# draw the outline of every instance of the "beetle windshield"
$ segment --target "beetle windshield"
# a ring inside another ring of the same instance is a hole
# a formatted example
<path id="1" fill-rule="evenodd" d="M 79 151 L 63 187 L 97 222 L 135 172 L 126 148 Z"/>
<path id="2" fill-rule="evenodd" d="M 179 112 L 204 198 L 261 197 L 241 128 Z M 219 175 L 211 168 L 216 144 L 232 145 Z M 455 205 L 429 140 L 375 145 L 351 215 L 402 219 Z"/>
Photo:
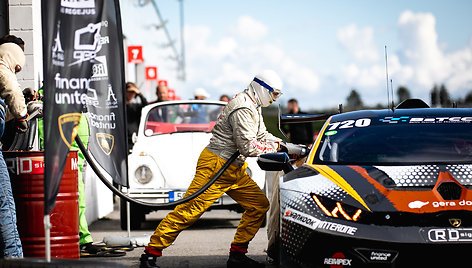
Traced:
<path id="1" fill-rule="evenodd" d="M 414 118 L 406 116 L 401 118 L 368 118 L 338 122 L 330 122 L 323 134 L 314 159 L 314 163 L 361 164 L 416 164 L 439 163 L 472 163 L 472 117 L 422 117 Z"/>
<path id="2" fill-rule="evenodd" d="M 157 106 L 150 110 L 147 116 L 144 131 L 146 136 L 150 136 L 162 134 L 166 134 L 182 132 L 210 132 L 215 124 L 218 117 L 224 106 L 219 104 L 199 103 L 186 103 L 184 104 L 173 104 Z"/>

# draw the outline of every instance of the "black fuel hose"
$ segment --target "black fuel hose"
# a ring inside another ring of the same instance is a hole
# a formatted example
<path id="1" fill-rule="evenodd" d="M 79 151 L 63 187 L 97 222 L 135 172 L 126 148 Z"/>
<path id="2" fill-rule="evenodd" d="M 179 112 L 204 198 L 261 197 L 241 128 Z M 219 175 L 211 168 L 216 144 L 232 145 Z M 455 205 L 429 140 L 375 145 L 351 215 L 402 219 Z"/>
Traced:
<path id="1" fill-rule="evenodd" d="M 127 201 L 133 203 L 145 206 L 151 207 L 155 207 L 166 208 L 181 204 L 193 199 L 202 193 L 210 187 L 224 172 L 231 164 L 240 154 L 239 151 L 235 152 L 226 162 L 220 169 L 207 183 L 194 193 L 188 196 L 173 202 L 163 203 L 154 203 L 146 202 L 134 199 L 124 194 L 118 189 L 111 184 L 103 175 L 98 168 L 96 164 L 89 154 L 87 150 L 78 136 L 76 136 L 75 140 L 86 159 L 88 163 L 101 181 L 115 194 Z"/>

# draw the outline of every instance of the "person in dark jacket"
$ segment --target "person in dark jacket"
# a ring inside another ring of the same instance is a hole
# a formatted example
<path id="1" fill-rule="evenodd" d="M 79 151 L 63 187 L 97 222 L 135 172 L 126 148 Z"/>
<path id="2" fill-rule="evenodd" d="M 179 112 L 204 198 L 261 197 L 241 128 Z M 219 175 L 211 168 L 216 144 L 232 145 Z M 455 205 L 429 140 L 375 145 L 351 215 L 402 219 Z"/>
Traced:
<path id="1" fill-rule="evenodd" d="M 141 112 L 142 108 L 148 104 L 147 100 L 141 93 L 135 83 L 127 82 L 126 85 L 126 101 L 127 123 L 128 147 L 130 151 L 133 147 L 132 134 L 137 133 L 139 128 L 139 124 L 141 116 Z M 140 101 L 134 103 L 133 100 L 137 97 L 139 97 Z"/>
<path id="2" fill-rule="evenodd" d="M 312 123 L 292 123 L 284 126 L 284 128 L 288 135 L 291 143 L 298 144 L 302 144 L 308 146 L 312 144 L 314 139 L 314 132 Z M 287 104 L 288 114 L 307 114 L 300 110 L 297 99 L 290 99 Z"/>

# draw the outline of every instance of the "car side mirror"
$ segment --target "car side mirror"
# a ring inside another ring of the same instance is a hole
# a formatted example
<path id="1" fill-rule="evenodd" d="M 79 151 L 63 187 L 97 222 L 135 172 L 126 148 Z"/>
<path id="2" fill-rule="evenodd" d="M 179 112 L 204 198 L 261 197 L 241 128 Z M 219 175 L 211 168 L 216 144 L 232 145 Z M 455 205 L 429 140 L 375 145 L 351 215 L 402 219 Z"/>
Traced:
<path id="1" fill-rule="evenodd" d="M 134 145 L 137 141 L 137 137 L 138 139 L 137 134 L 138 133 L 134 132 L 132 134 L 132 141 Z"/>
<path id="2" fill-rule="evenodd" d="M 283 170 L 286 174 L 293 170 L 295 170 L 294 169 L 290 163 L 290 160 L 288 155 L 284 152 L 277 152 L 279 153 L 274 153 L 264 154 L 259 156 L 257 162 L 259 166 L 262 170 L 269 171 L 281 171 Z"/>

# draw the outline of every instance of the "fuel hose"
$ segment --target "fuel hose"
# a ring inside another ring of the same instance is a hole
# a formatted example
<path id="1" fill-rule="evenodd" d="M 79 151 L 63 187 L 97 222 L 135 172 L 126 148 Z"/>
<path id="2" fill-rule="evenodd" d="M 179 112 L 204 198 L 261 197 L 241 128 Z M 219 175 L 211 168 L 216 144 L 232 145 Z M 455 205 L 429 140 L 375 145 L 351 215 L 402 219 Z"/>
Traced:
<path id="1" fill-rule="evenodd" d="M 145 206 L 152 207 L 166 208 L 181 204 L 193 199 L 202 193 L 210 187 L 224 172 L 240 154 L 239 151 L 235 152 L 226 162 L 220 169 L 207 183 L 194 193 L 190 195 L 176 201 L 165 203 L 156 203 L 146 202 L 134 199 L 123 193 L 107 180 L 98 168 L 95 162 L 91 157 L 89 153 L 78 136 L 76 136 L 75 140 L 88 163 L 101 181 L 115 194 L 127 201 L 133 203 Z"/>

